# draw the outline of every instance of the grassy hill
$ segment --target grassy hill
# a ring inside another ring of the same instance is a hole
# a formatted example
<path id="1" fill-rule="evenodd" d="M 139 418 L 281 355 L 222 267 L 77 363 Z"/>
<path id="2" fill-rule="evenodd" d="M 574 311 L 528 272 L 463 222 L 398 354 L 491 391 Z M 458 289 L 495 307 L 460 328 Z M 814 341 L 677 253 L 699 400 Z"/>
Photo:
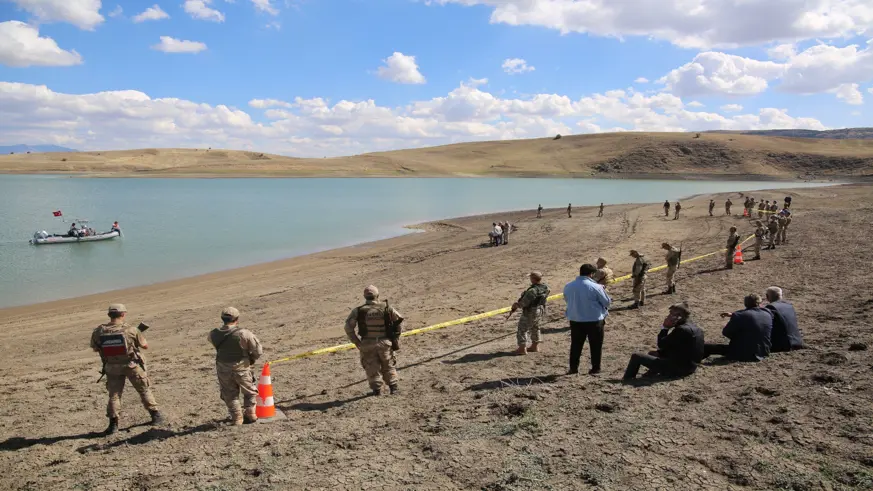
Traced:
<path id="1" fill-rule="evenodd" d="M 538 139 L 477 142 L 322 159 L 294 158 L 256 152 L 192 149 L 152 149 L 100 152 L 61 153 L 0 156 L 0 173 L 81 173 L 104 176 L 290 176 L 311 177 L 378 176 L 401 177 L 468 176 L 512 177 L 631 177 L 662 176 L 675 178 L 700 177 L 757 177 L 781 179 L 873 176 L 873 139 L 794 138 L 726 133 L 646 133 L 628 132 Z"/>

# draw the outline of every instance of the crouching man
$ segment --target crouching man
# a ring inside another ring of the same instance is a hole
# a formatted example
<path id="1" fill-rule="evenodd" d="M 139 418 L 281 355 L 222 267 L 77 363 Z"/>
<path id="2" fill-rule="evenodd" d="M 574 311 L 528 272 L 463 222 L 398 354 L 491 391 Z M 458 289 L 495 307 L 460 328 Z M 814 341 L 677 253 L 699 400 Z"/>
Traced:
<path id="1" fill-rule="evenodd" d="M 692 374 L 696 370 L 698 363 L 704 358 L 704 332 L 690 319 L 691 313 L 687 304 L 683 302 L 669 307 L 669 313 L 664 322 L 657 339 L 658 350 L 646 354 L 636 353 L 632 355 L 623 378 L 628 381 L 635 378 L 641 366 L 645 366 L 649 369 L 646 375 L 662 375 L 670 377 L 680 377 Z"/>

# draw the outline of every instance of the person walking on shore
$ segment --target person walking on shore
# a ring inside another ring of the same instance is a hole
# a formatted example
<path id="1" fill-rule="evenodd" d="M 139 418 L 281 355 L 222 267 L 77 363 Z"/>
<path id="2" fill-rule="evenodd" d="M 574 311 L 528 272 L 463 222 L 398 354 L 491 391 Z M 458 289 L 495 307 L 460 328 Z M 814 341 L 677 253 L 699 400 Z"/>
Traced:
<path id="1" fill-rule="evenodd" d="M 711 199 L 709 203 L 708 212 L 709 210 L 709 216 L 713 216 L 713 212 L 715 207 L 715 204 L 713 199 Z"/>
<path id="2" fill-rule="evenodd" d="M 728 198 L 725 202 L 725 215 L 731 215 L 731 211 L 732 201 Z"/>
<path id="3" fill-rule="evenodd" d="M 107 435 L 115 433 L 118 428 L 121 406 L 121 398 L 125 382 L 129 381 L 140 396 L 142 404 L 150 414 L 152 425 L 162 424 L 164 420 L 150 388 L 150 383 L 145 367 L 145 360 L 140 351 L 148 349 L 148 344 L 141 330 L 137 326 L 128 325 L 125 321 L 127 310 L 123 304 L 111 304 L 108 309 L 109 323 L 98 326 L 92 333 L 89 346 L 99 354 L 103 363 L 103 373 L 106 377 L 106 385 L 109 397 L 107 408 L 108 426 L 105 431 Z"/>
<path id="4" fill-rule="evenodd" d="M 665 260 L 667 265 L 666 278 L 667 290 L 663 293 L 668 294 L 674 294 L 676 291 L 674 277 L 679 266 L 680 258 L 680 251 L 674 247 L 667 243 L 663 243 L 662 248 L 666 251 Z"/>
<path id="5" fill-rule="evenodd" d="M 725 261 L 726 261 L 726 269 L 733 269 L 733 265 L 734 257 L 736 249 L 740 242 L 740 238 L 737 232 L 737 227 L 730 227 L 730 233 L 727 242 Z"/>
<path id="6" fill-rule="evenodd" d="M 670 208 L 670 204 L 668 200 L 665 200 L 663 206 L 665 214 L 665 217 L 668 217 L 669 215 Z"/>
<path id="7" fill-rule="evenodd" d="M 568 217 L 568 218 L 572 218 L 572 205 L 568 203 L 567 211 Z"/>
<path id="8" fill-rule="evenodd" d="M 603 201 L 600 205 L 598 214 L 598 218 L 603 217 L 604 208 L 604 204 Z"/>
<path id="9" fill-rule="evenodd" d="M 220 317 L 223 323 L 222 327 L 213 329 L 206 338 L 216 351 L 216 371 L 220 389 L 220 396 L 227 406 L 231 421 L 234 425 L 251 424 L 257 421 L 256 408 L 258 389 L 255 375 L 252 370 L 255 361 L 263 355 L 263 348 L 257 337 L 249 330 L 239 326 L 240 311 L 233 307 L 227 307 L 221 311 Z M 240 391 L 243 396 L 243 403 L 241 407 L 239 399 Z"/>
<path id="10" fill-rule="evenodd" d="M 631 250 L 629 255 L 635 259 L 632 269 L 634 303 L 628 308 L 636 309 L 645 305 L 646 293 L 645 289 L 649 264 L 648 260 L 636 250 Z"/>
<path id="11" fill-rule="evenodd" d="M 392 395 L 399 392 L 394 343 L 399 333 L 399 325 L 404 319 L 395 309 L 378 301 L 379 291 L 375 286 L 371 285 L 364 289 L 365 304 L 352 310 L 346 320 L 344 329 L 348 339 L 359 349 L 362 368 L 363 366 L 373 396 L 380 396 L 384 381 L 388 386 Z M 354 332 L 357 326 L 358 332 Z"/>
<path id="12" fill-rule="evenodd" d="M 541 204 L 538 205 L 537 214 L 537 218 L 542 218 L 542 214 L 543 208 Z"/>
<path id="13" fill-rule="evenodd" d="M 580 268 L 579 277 L 566 285 L 563 291 L 567 306 L 566 315 L 570 323 L 571 341 L 568 375 L 577 374 L 579 368 L 581 355 L 586 339 L 589 343 L 591 358 L 591 364 L 590 375 L 597 375 L 601 370 L 602 349 L 604 338 L 604 326 L 611 300 L 601 285 L 597 284 L 591 276 L 598 270 L 595 266 L 590 264 L 583 264 Z"/>
<path id="14" fill-rule="evenodd" d="M 507 319 L 517 310 L 521 307 L 522 311 L 517 328 L 517 346 L 516 355 L 525 355 L 529 352 L 538 352 L 540 341 L 540 323 L 546 312 L 546 304 L 550 291 L 549 287 L 542 282 L 542 273 L 535 271 L 530 273 L 529 277 L 531 284 L 522 294 L 519 299 L 513 304 Z M 531 343 L 528 349 L 528 337 Z"/>
<path id="15" fill-rule="evenodd" d="M 677 201 L 675 204 L 675 211 L 674 220 L 678 220 L 681 209 L 681 204 Z"/>

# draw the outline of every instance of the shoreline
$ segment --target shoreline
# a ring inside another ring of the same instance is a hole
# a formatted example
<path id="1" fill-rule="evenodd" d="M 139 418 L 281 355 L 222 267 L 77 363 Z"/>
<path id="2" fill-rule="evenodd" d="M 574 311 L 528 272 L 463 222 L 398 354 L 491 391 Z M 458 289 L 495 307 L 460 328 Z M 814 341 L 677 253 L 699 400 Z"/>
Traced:
<path id="1" fill-rule="evenodd" d="M 226 278 L 263 274 L 268 271 L 334 257 L 369 249 L 401 247 L 408 242 L 420 242 L 409 238 L 419 239 L 429 234 L 466 232 L 469 230 L 462 224 L 472 222 L 487 222 L 499 218 L 504 219 L 508 216 L 513 223 L 521 216 L 528 217 L 536 211 L 532 210 L 513 210 L 446 218 L 400 226 L 398 235 L 325 249 L 280 259 L 272 260 L 199 274 L 128 287 L 114 289 L 78 296 L 5 307 L 0 307 L 0 315 L 19 315 L 42 310 L 76 306 L 82 303 L 111 302 L 109 298 L 126 297 L 146 294 L 156 291 L 194 287 L 199 283 L 205 283 Z M 737 194 L 742 196 L 744 192 L 731 191 L 720 193 L 699 193 L 681 197 L 683 201 L 696 199 L 703 196 Z M 652 206 L 660 203 L 617 203 L 606 206 L 606 209 L 615 208 Z M 597 205 L 574 207 L 574 211 L 582 215 L 587 211 L 598 209 Z M 544 215 L 565 213 L 565 208 L 544 208 Z M 836 187 L 863 184 L 842 182 L 821 187 Z M 785 191 L 792 191 L 794 188 L 778 188 Z M 770 191 L 768 188 L 759 191 Z"/>

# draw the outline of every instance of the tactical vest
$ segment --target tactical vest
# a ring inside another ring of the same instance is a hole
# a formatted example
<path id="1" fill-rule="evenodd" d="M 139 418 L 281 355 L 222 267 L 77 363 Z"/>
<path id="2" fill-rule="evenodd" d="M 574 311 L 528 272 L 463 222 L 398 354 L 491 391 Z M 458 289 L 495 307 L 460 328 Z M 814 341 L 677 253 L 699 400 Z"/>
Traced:
<path id="1" fill-rule="evenodd" d="M 671 249 L 667 254 L 666 259 L 668 266 L 677 266 L 679 263 L 679 250 Z"/>
<path id="2" fill-rule="evenodd" d="M 241 328 L 234 328 L 229 330 L 223 331 L 219 328 L 215 328 L 210 334 L 210 340 L 216 351 L 216 361 L 224 363 L 237 363 L 242 361 L 248 359 L 248 355 L 242 348 L 240 342 L 240 334 Z"/>
<path id="3" fill-rule="evenodd" d="M 104 326 L 99 337 L 99 345 L 103 360 L 108 365 L 128 365 L 132 359 L 133 346 L 131 346 L 124 332 L 128 327 L 125 323 L 117 326 Z"/>
<path id="4" fill-rule="evenodd" d="M 545 284 L 537 284 L 529 287 L 522 295 L 519 301 L 530 291 L 533 290 L 536 296 L 534 301 L 527 308 L 523 308 L 522 311 L 526 313 L 535 310 L 540 307 L 545 307 L 546 305 L 550 290 Z"/>
<path id="5" fill-rule="evenodd" d="M 757 228 L 754 233 L 756 238 L 761 239 L 763 239 L 764 236 L 766 231 L 764 228 Z"/>
<path id="6" fill-rule="evenodd" d="M 366 304 L 359 307 L 357 313 L 357 319 L 359 334 L 361 338 L 382 338 L 386 337 L 385 312 L 385 304 L 377 303 L 372 304 Z"/>
<path id="7" fill-rule="evenodd" d="M 646 257 L 641 254 L 633 266 L 633 271 L 637 277 L 641 277 L 647 274 L 649 267 L 649 263 Z"/>

